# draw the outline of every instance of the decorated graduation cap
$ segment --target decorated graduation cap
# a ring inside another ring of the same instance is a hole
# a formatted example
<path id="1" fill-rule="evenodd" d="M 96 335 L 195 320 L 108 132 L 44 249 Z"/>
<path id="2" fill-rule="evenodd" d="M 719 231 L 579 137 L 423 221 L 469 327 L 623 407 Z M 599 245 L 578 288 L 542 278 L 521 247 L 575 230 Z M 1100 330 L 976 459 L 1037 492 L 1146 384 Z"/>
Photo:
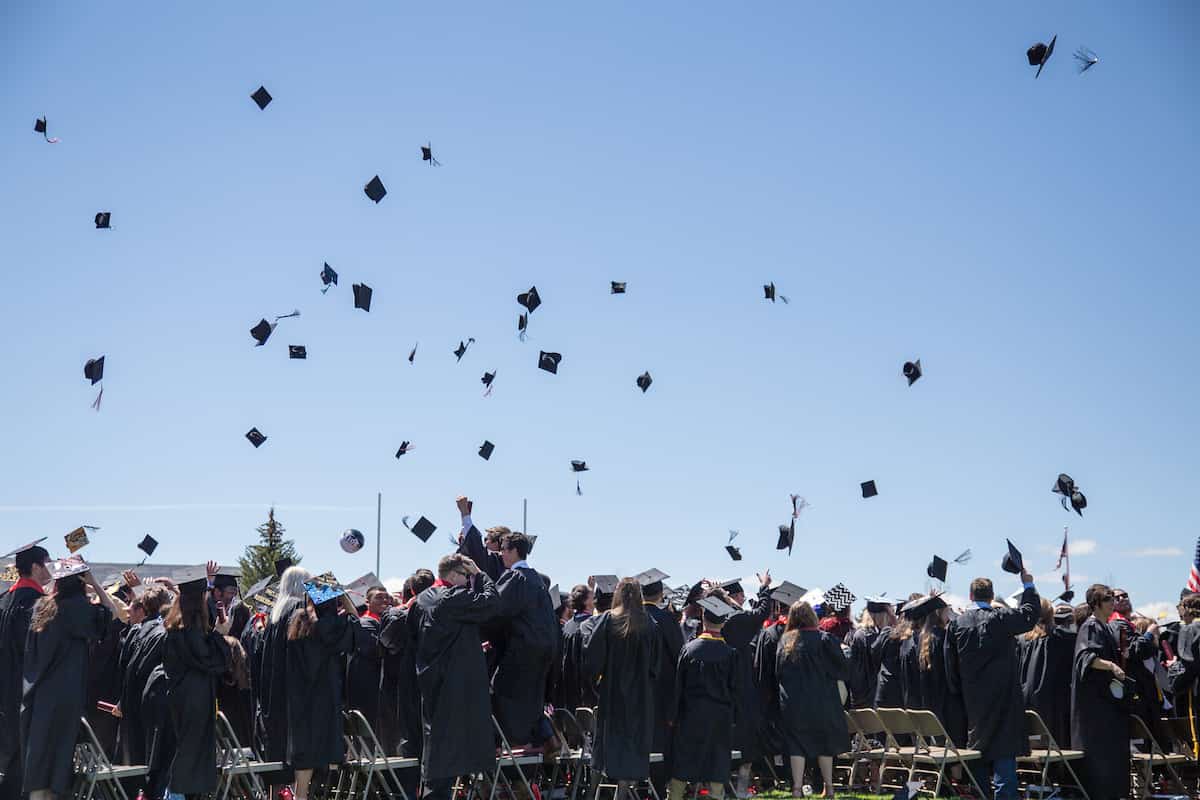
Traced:
<path id="1" fill-rule="evenodd" d="M 339 540 L 339 544 L 342 550 L 347 553 L 356 553 L 362 549 L 365 544 L 365 537 L 360 530 L 350 528 L 344 531 L 341 535 Z"/>
<path id="2" fill-rule="evenodd" d="M 387 190 L 377 174 L 364 187 L 364 191 L 368 198 L 377 204 L 386 196 Z"/>
<path id="3" fill-rule="evenodd" d="M 53 580 L 58 580 L 82 574 L 89 571 L 90 567 L 79 554 L 64 558 L 55 560 L 48 564 L 49 571 Z"/>
<path id="4" fill-rule="evenodd" d="M 268 437 L 259 431 L 256 427 L 252 427 L 245 435 L 245 438 L 257 449 L 266 441 Z"/>
<path id="5" fill-rule="evenodd" d="M 857 597 L 840 582 L 825 592 L 824 605 L 835 612 L 839 613 L 849 608 Z"/>
<path id="6" fill-rule="evenodd" d="M 1069 474 L 1060 473 L 1052 490 L 1056 494 L 1061 495 L 1061 502 L 1065 510 L 1073 510 L 1082 517 L 1082 510 L 1087 507 L 1087 500 Z"/>
<path id="7" fill-rule="evenodd" d="M 860 484 L 861 491 L 863 499 L 868 499 L 877 495 L 878 491 L 874 480 L 868 480 Z"/>
<path id="8" fill-rule="evenodd" d="M 421 516 L 414 525 L 410 525 L 408 521 L 410 517 L 406 516 L 401 519 L 404 527 L 424 542 L 427 542 L 432 535 L 436 530 L 436 526 L 425 517 Z"/>
<path id="9" fill-rule="evenodd" d="M 331 285 L 336 286 L 338 283 L 338 273 L 325 261 L 320 275 L 323 285 L 322 292 L 323 294 L 327 292 Z"/>
<path id="10" fill-rule="evenodd" d="M 626 294 L 626 282 L 622 281 L 611 281 L 611 294 Z"/>
<path id="11" fill-rule="evenodd" d="M 474 343 L 476 340 L 472 337 L 465 341 L 460 340 L 458 347 L 453 351 L 457 361 L 460 361 L 467 351 L 470 345 Z"/>
<path id="12" fill-rule="evenodd" d="M 1055 35 L 1048 44 L 1039 41 L 1027 49 L 1027 57 L 1029 65 L 1038 67 L 1035 79 L 1039 77 L 1042 70 L 1053 53 L 1056 42 L 1057 36 Z"/>
<path id="13" fill-rule="evenodd" d="M 1024 569 L 1022 553 L 1015 547 L 1011 541 L 1006 539 L 1007 547 L 1007 552 L 1002 561 L 1001 567 L 1003 571 L 1019 575 Z"/>
<path id="14" fill-rule="evenodd" d="M 541 351 L 539 355 L 538 366 L 539 368 L 552 374 L 557 374 L 558 368 L 562 358 L 561 353 L 553 352 Z"/>
<path id="15" fill-rule="evenodd" d="M 783 605 L 789 607 L 803 597 L 806 591 L 804 588 L 788 581 L 785 581 L 771 591 L 771 598 Z"/>
<path id="16" fill-rule="evenodd" d="M 395 457 L 398 459 L 403 455 L 407 454 L 413 447 L 409 441 L 405 440 L 401 444 L 396 452 Z"/>
<path id="17" fill-rule="evenodd" d="M 111 229 L 111 212 L 102 211 L 95 214 L 94 220 L 96 229 Z"/>
<path id="18" fill-rule="evenodd" d="M 356 283 L 352 285 L 354 301 L 354 307 L 369 312 L 371 306 L 373 291 L 371 287 L 365 284 Z"/>
<path id="19" fill-rule="evenodd" d="M 485 392 L 483 394 L 485 397 L 490 395 L 492 391 L 494 381 L 497 373 L 495 371 L 489 372 L 485 371 L 484 375 L 482 376 L 481 381 L 485 388 Z"/>
<path id="20" fill-rule="evenodd" d="M 650 373 L 646 371 L 636 379 L 636 386 L 641 389 L 644 394 L 651 385 L 653 381 Z"/>
<path id="21" fill-rule="evenodd" d="M 65 544 L 70 552 L 74 553 L 89 544 L 88 531 L 100 530 L 95 526 L 79 526 L 64 536 Z"/>
<path id="22" fill-rule="evenodd" d="M 431 141 L 426 145 L 420 147 L 423 161 L 428 162 L 431 166 L 440 167 L 441 163 L 433 156 Z"/>
<path id="23" fill-rule="evenodd" d="M 306 346 L 302 345 L 289 345 L 289 359 L 306 360 L 307 356 Z"/>
<path id="24" fill-rule="evenodd" d="M 261 86 L 250 95 L 252 99 L 261 110 L 264 110 L 269 105 L 273 98 L 265 87 L 266 86 Z"/>
<path id="25" fill-rule="evenodd" d="M 485 460 L 489 460 L 495 448 L 494 444 L 492 442 L 485 440 L 478 450 L 478 455 Z"/>
<path id="26" fill-rule="evenodd" d="M 910 620 L 922 619 L 931 614 L 948 606 L 939 593 L 932 593 L 915 600 L 906 603 L 903 610 L 903 615 Z"/>
<path id="27" fill-rule="evenodd" d="M 35 120 L 34 131 L 43 135 L 46 142 L 53 144 L 60 140 L 56 137 L 48 137 L 48 125 L 46 117 L 40 117 Z"/>
<path id="28" fill-rule="evenodd" d="M 912 386 L 916 381 L 922 377 L 922 370 L 919 358 L 914 361 L 908 361 L 903 364 L 902 371 L 904 376 L 908 382 L 908 386 Z"/>
<path id="29" fill-rule="evenodd" d="M 656 595 L 662 592 L 663 588 L 662 581 L 671 576 L 655 568 L 651 568 L 636 575 L 634 578 L 641 586 L 645 594 Z"/>
<path id="30" fill-rule="evenodd" d="M 712 595 L 700 598 L 696 601 L 703 611 L 705 622 L 716 625 L 722 624 L 741 610 L 730 605 L 718 597 Z"/>
<path id="31" fill-rule="evenodd" d="M 314 605 L 320 605 L 324 603 L 336 600 L 346 594 L 345 590 L 342 587 L 335 585 L 314 580 L 305 582 L 304 587 L 307 595 Z"/>
<path id="32" fill-rule="evenodd" d="M 615 592 L 620 580 L 617 575 L 596 575 L 592 577 L 594 593 L 610 596 L 612 596 Z"/>

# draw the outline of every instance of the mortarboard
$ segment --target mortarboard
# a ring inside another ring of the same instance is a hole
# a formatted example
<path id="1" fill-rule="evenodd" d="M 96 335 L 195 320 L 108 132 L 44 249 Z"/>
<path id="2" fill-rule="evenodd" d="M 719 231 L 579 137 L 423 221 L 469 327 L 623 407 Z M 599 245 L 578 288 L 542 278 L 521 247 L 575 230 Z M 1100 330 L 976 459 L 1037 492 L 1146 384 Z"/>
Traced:
<path id="1" fill-rule="evenodd" d="M 264 86 L 260 86 L 257 90 L 252 93 L 251 97 L 261 110 L 265 110 L 267 106 L 273 99 L 269 92 L 265 88 Z"/>
<path id="2" fill-rule="evenodd" d="M 886 611 L 893 607 L 893 602 L 885 596 L 865 596 L 867 612 L 878 613 Z"/>
<path id="3" fill-rule="evenodd" d="M 870 480 L 860 484 L 863 499 L 867 499 L 876 496 L 878 493 L 876 485 L 874 480 Z"/>
<path id="4" fill-rule="evenodd" d="M 847 589 L 842 583 L 838 583 L 825 592 L 824 605 L 826 605 L 835 612 L 840 612 L 850 607 L 857 598 L 854 594 Z"/>
<path id="5" fill-rule="evenodd" d="M 145 535 L 141 542 L 136 546 L 149 557 L 152 556 L 158 545 L 158 541 L 149 535 Z"/>
<path id="6" fill-rule="evenodd" d="M 81 549 L 90 543 L 87 534 L 87 530 L 97 530 L 96 526 L 80 526 L 70 532 L 64 536 L 65 544 L 70 552 L 74 553 Z"/>
<path id="7" fill-rule="evenodd" d="M 634 579 L 644 588 L 652 585 L 656 583 L 660 583 L 665 579 L 671 576 L 655 568 L 651 568 L 634 576 Z"/>
<path id="8" fill-rule="evenodd" d="M 315 581 L 309 581 L 304 584 L 306 594 L 312 601 L 314 605 L 320 605 L 326 602 L 336 600 L 346 594 L 345 590 L 339 586 L 322 583 L 314 580 Z"/>
<path id="9" fill-rule="evenodd" d="M 475 342 L 474 338 L 470 338 L 465 342 L 461 340 L 457 348 L 453 351 L 457 361 L 461 361 L 461 359 L 465 354 L 470 345 Z"/>
<path id="10" fill-rule="evenodd" d="M 587 471 L 590 471 L 585 461 L 577 460 L 571 460 L 570 462 L 571 470 L 576 473 Z"/>
<path id="11" fill-rule="evenodd" d="M 51 576 L 54 580 L 58 580 L 87 572 L 90 568 L 81 556 L 77 555 L 55 560 L 48 564 L 49 569 Z"/>
<path id="12" fill-rule="evenodd" d="M 289 359 L 297 359 L 306 360 L 307 357 L 306 346 L 302 345 L 289 345 Z"/>
<path id="13" fill-rule="evenodd" d="M 1015 574 L 1020 574 L 1024 568 L 1022 555 L 1019 550 L 1015 547 L 1011 541 L 1006 539 L 1008 553 L 1003 558 L 1001 567 L 1003 571 Z"/>
<path id="14" fill-rule="evenodd" d="M 275 561 L 274 565 L 277 577 L 282 576 L 283 573 L 294 565 L 292 558 L 283 558 Z"/>
<path id="15" fill-rule="evenodd" d="M 5 559 L 16 556 L 31 550 L 36 547 L 42 549 L 44 552 L 44 548 L 40 548 L 41 544 L 46 541 L 48 537 L 41 537 L 35 541 L 28 543 L 16 548 L 0 557 Z"/>
<path id="16" fill-rule="evenodd" d="M 253 427 L 244 435 L 256 449 L 267 440 L 268 437 L 261 433 L 256 427 Z"/>
<path id="17" fill-rule="evenodd" d="M 408 356 L 408 361 L 411 366 L 414 363 L 415 357 L 419 343 L 415 343 Z"/>
<path id="18" fill-rule="evenodd" d="M 948 562 L 935 554 L 927 567 L 927 573 L 928 577 L 945 583 L 947 574 Z"/>
<path id="19" fill-rule="evenodd" d="M 725 546 L 725 550 L 733 561 L 739 561 L 743 559 L 739 548 L 731 544 Z"/>
<path id="20" fill-rule="evenodd" d="M 377 204 L 386 196 L 387 190 L 377 174 L 364 186 L 364 191 L 369 198 Z"/>
<path id="21" fill-rule="evenodd" d="M 1030 66 L 1037 66 L 1038 68 L 1035 78 L 1039 77 L 1042 70 L 1045 64 L 1052 55 L 1055 45 L 1057 36 L 1055 35 L 1049 44 L 1038 42 L 1027 49 L 1027 58 Z"/>
<path id="22" fill-rule="evenodd" d="M 489 460 L 494 450 L 494 444 L 486 440 L 480 447 L 478 453 L 484 460 Z"/>
<path id="23" fill-rule="evenodd" d="M 525 340 L 528 318 L 527 314 L 521 313 L 518 317 L 518 326 L 519 338 L 523 341 Z"/>
<path id="24" fill-rule="evenodd" d="M 626 282 L 611 281 L 611 294 L 626 294 Z"/>
<path id="25" fill-rule="evenodd" d="M 352 288 L 354 299 L 354 307 L 369 312 L 371 305 L 373 290 L 367 284 L 353 284 Z"/>
<path id="26" fill-rule="evenodd" d="M 907 380 L 909 386 L 912 386 L 916 381 L 922 377 L 922 370 L 919 358 L 918 360 L 905 362 L 902 369 L 903 375 Z"/>
<path id="27" fill-rule="evenodd" d="M 441 166 L 440 162 L 433 156 L 431 142 L 425 146 L 421 146 L 422 160 L 429 162 L 431 166 Z"/>
<path id="28" fill-rule="evenodd" d="M 522 293 L 517 296 L 517 302 L 528 310 L 530 314 L 540 306 L 541 302 L 540 296 L 535 286 L 533 286 L 526 292 Z"/>
<path id="29" fill-rule="evenodd" d="M 650 373 L 646 371 L 636 379 L 636 386 L 641 389 L 644 394 L 653 382 Z"/>
<path id="30" fill-rule="evenodd" d="M 276 326 L 263 318 L 255 326 L 250 329 L 250 333 L 256 342 L 256 346 L 262 346 L 266 343 Z"/>
<path id="31" fill-rule="evenodd" d="M 326 293 L 331 285 L 338 285 L 338 273 L 325 261 L 321 274 L 323 286 L 322 293 Z"/>
<path id="32" fill-rule="evenodd" d="M 910 620 L 922 619 L 932 613 L 947 607 L 946 603 L 939 594 L 931 594 L 906 603 L 903 610 L 903 615 Z"/>
<path id="33" fill-rule="evenodd" d="M 610 596 L 614 594 L 620 579 L 615 575 L 592 575 L 594 592 Z"/>
<path id="34" fill-rule="evenodd" d="M 423 516 L 419 518 L 415 525 L 410 526 L 408 523 L 408 516 L 402 518 L 402 522 L 403 526 L 424 542 L 427 542 L 432 535 L 436 530 L 436 526 Z"/>
<path id="35" fill-rule="evenodd" d="M 40 117 L 35 120 L 34 129 L 36 133 L 41 133 L 46 141 L 53 144 L 60 140 L 56 137 L 48 137 L 48 128 L 47 119 L 44 117 Z"/>
<path id="36" fill-rule="evenodd" d="M 111 229 L 111 212 L 106 212 L 102 211 L 97 213 L 94 218 L 95 226 L 98 229 Z"/>
<path id="37" fill-rule="evenodd" d="M 730 594 L 744 594 L 744 589 L 739 578 L 735 578 L 724 581 L 718 585 L 723 589 Z"/>
<path id="38" fill-rule="evenodd" d="M 103 355 L 96 359 L 90 359 L 85 363 L 84 372 L 85 378 L 90 380 L 92 386 L 103 379 L 105 357 Z"/>
<path id="39" fill-rule="evenodd" d="M 557 374 L 557 370 L 563 356 L 560 353 L 541 351 L 539 357 L 538 364 L 539 368 L 552 374 Z"/>
<path id="40" fill-rule="evenodd" d="M 174 576 L 174 582 L 181 593 L 196 593 L 205 591 L 209 586 L 207 570 L 206 566 L 193 566 L 180 571 Z"/>
<path id="41" fill-rule="evenodd" d="M 405 439 L 401 444 L 396 453 L 395 457 L 398 459 L 403 455 L 407 454 L 412 449 L 411 443 Z"/>
<path id="42" fill-rule="evenodd" d="M 480 381 L 485 387 L 484 397 L 489 396 L 492 390 L 492 385 L 496 376 L 496 372 L 486 372 L 486 370 Z"/>
<path id="43" fill-rule="evenodd" d="M 1052 492 L 1062 495 L 1061 501 L 1065 510 L 1073 510 L 1082 517 L 1082 510 L 1088 506 L 1086 498 L 1078 488 L 1072 478 L 1064 473 L 1060 473 L 1052 490 Z"/>
<path id="44" fill-rule="evenodd" d="M 772 599 L 788 607 L 800 600 L 806 592 L 804 588 L 787 581 L 785 581 L 772 590 L 770 595 Z"/>
<path id="45" fill-rule="evenodd" d="M 776 549 L 781 550 L 787 549 L 790 556 L 794 542 L 794 530 L 795 522 L 794 519 L 788 524 L 782 524 L 778 526 L 778 537 Z"/>
<path id="46" fill-rule="evenodd" d="M 764 299 L 767 299 L 775 303 L 776 295 L 776 289 L 774 283 L 772 282 L 763 286 L 764 294 Z"/>
<path id="47" fill-rule="evenodd" d="M 705 620 L 711 624 L 720 624 L 725 622 L 729 618 L 741 610 L 728 604 L 719 598 L 714 596 L 707 596 L 697 600 L 698 605 L 703 609 Z"/>
<path id="48" fill-rule="evenodd" d="M 1075 595 L 1075 593 L 1072 589 L 1068 589 L 1058 596 L 1056 599 L 1061 601 L 1065 603 L 1071 603 Z"/>

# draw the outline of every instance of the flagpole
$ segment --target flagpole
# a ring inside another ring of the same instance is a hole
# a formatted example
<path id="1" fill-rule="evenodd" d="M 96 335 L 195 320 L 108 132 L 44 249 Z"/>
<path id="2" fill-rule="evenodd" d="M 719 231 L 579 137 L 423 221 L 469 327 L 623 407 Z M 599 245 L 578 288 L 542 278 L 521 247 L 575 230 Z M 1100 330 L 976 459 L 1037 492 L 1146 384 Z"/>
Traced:
<path id="1" fill-rule="evenodd" d="M 527 536 L 529 532 L 527 521 L 527 497 L 523 501 L 523 523 L 522 530 Z"/>
<path id="2" fill-rule="evenodd" d="M 380 575 L 381 563 L 381 502 L 382 494 L 380 491 L 377 495 L 377 536 L 376 559 L 376 568 L 375 573 L 377 577 Z"/>

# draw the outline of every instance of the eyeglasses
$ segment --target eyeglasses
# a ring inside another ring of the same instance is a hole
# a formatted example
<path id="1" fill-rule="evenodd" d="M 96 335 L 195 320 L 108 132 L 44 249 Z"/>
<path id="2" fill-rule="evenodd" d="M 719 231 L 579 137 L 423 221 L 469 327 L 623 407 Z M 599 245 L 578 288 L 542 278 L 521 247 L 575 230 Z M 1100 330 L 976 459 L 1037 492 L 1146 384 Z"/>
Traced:
<path id="1" fill-rule="evenodd" d="M 1129 595 L 1126 593 L 1118 593 L 1113 595 L 1113 599 L 1122 599 L 1120 600 L 1128 599 Z"/>

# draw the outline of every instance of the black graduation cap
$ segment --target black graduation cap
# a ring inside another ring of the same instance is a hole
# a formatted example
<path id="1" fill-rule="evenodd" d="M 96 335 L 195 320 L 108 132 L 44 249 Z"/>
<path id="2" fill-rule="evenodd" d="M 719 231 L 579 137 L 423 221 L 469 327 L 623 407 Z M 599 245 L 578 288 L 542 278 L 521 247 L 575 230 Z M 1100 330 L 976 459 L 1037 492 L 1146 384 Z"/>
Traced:
<path id="1" fill-rule="evenodd" d="M 729 579 L 719 584 L 720 588 L 724 589 L 728 594 L 744 594 L 744 589 L 739 578 L 732 578 L 734 579 Z"/>
<path id="2" fill-rule="evenodd" d="M 1024 569 L 1022 555 L 1019 550 L 1015 547 L 1011 541 L 1006 539 L 1008 552 L 1003 558 L 1001 567 L 1003 571 L 1015 574 L 1020 574 Z"/>
<path id="3" fill-rule="evenodd" d="M 597 575 L 592 577 L 594 592 L 610 596 L 614 594 L 619 583 L 619 578 L 615 575 Z"/>
<path id="4" fill-rule="evenodd" d="M 457 348 L 453 351 L 457 361 L 460 361 L 471 344 L 475 341 L 473 338 L 469 338 L 466 342 L 461 341 Z"/>
<path id="5" fill-rule="evenodd" d="M 1054 50 L 1057 36 L 1055 35 L 1049 44 L 1038 42 L 1027 49 L 1027 57 L 1029 65 L 1038 67 L 1035 79 L 1039 76 L 1045 64 L 1051 56 Z"/>
<path id="6" fill-rule="evenodd" d="M 948 566 L 948 562 L 944 559 L 935 554 L 927 567 L 927 574 L 930 578 L 942 582 L 946 581 Z"/>
<path id="7" fill-rule="evenodd" d="M 772 599 L 788 607 L 802 598 L 806 592 L 804 588 L 790 582 L 785 581 L 772 590 L 770 595 Z"/>
<path id="8" fill-rule="evenodd" d="M 90 359 L 85 363 L 84 372 L 85 378 L 90 380 L 92 386 L 103 379 L 105 356 L 102 356 L 96 359 Z"/>
<path id="9" fill-rule="evenodd" d="M 403 526 L 424 542 L 427 542 L 432 535 L 436 530 L 436 526 L 423 516 L 421 516 L 415 525 L 409 526 L 408 521 L 408 516 L 402 518 L 402 522 Z"/>
<path id="10" fill-rule="evenodd" d="M 519 304 L 526 308 L 530 314 L 539 307 L 541 303 L 540 297 L 537 291 L 536 286 L 532 286 L 527 292 L 522 293 L 517 296 L 517 300 Z"/>
<path id="11" fill-rule="evenodd" d="M 293 566 L 293 560 L 289 558 L 283 558 L 275 561 L 274 564 L 277 577 L 281 576 L 288 569 Z"/>
<path id="12" fill-rule="evenodd" d="M 1068 589 L 1058 596 L 1056 599 L 1064 602 L 1065 603 L 1071 603 L 1075 595 L 1074 589 Z"/>
<path id="13" fill-rule="evenodd" d="M 46 541 L 48 537 L 42 537 L 34 541 L 18 547 L 13 550 L 2 555 L 0 558 L 6 558 L 14 557 L 22 553 L 30 550 L 36 547 L 40 547 L 41 544 Z"/>
<path id="14" fill-rule="evenodd" d="M 724 622 L 735 614 L 739 612 L 739 609 L 735 608 L 717 597 L 713 596 L 701 598 L 695 602 L 703 609 L 705 620 L 711 624 L 720 624 Z"/>
<path id="15" fill-rule="evenodd" d="M 739 548 L 731 544 L 725 546 L 725 550 L 733 561 L 739 561 L 743 559 Z"/>
<path id="16" fill-rule="evenodd" d="M 401 444 L 399 448 L 396 453 L 396 458 L 399 459 L 403 455 L 407 454 L 412 447 L 410 441 L 404 440 Z"/>
<path id="17" fill-rule="evenodd" d="M 256 346 L 262 346 L 266 343 L 276 326 L 264 318 L 250 329 L 250 333 L 256 342 Z"/>
<path id="18" fill-rule="evenodd" d="M 518 330 L 520 338 L 524 341 L 528 322 L 528 315 L 522 312 L 518 317 Z"/>
<path id="19" fill-rule="evenodd" d="M 431 166 L 441 166 L 440 162 L 433 156 L 432 151 L 431 142 L 425 146 L 421 146 L 422 160 L 429 162 Z"/>
<path id="20" fill-rule="evenodd" d="M 539 368 L 552 374 L 557 374 L 557 370 L 563 356 L 560 353 L 541 351 L 539 356 L 539 360 L 538 364 Z"/>
<path id="21" fill-rule="evenodd" d="M 321 277 L 323 285 L 322 293 L 327 292 L 330 285 L 338 285 L 338 275 L 326 261 L 321 272 Z"/>
<path id="22" fill-rule="evenodd" d="M 653 382 L 650 372 L 646 371 L 636 379 L 636 385 L 645 393 Z"/>
<path id="23" fill-rule="evenodd" d="M 656 584 L 661 584 L 664 579 L 671 577 L 657 568 L 651 568 L 634 576 L 634 578 L 643 588 L 652 587 Z"/>
<path id="24" fill-rule="evenodd" d="M 910 386 L 923 376 L 919 358 L 918 360 L 905 362 L 903 366 L 903 375 L 908 381 L 908 385 Z"/>
<path id="25" fill-rule="evenodd" d="M 494 444 L 486 440 L 480 447 L 478 453 L 484 460 L 489 460 L 494 450 Z"/>
<path id="26" fill-rule="evenodd" d="M 767 299 L 775 303 L 776 295 L 776 289 L 774 283 L 772 282 L 763 286 L 764 294 L 764 299 Z"/>
<path id="27" fill-rule="evenodd" d="M 876 485 L 874 480 L 870 480 L 860 484 L 863 499 L 867 499 L 876 496 L 878 493 Z"/>
<path id="28" fill-rule="evenodd" d="M 368 285 L 355 283 L 352 287 L 354 298 L 354 307 L 369 312 L 371 304 L 373 291 Z"/>
<path id="29" fill-rule="evenodd" d="M 626 294 L 626 282 L 611 281 L 611 294 Z"/>
<path id="30" fill-rule="evenodd" d="M 947 607 L 946 603 L 939 594 L 934 593 L 917 599 L 904 604 L 903 615 L 910 620 L 922 619 L 930 614 Z"/>
<path id="31" fill-rule="evenodd" d="M 306 359 L 307 357 L 306 346 L 302 345 L 289 345 L 289 359 Z"/>
<path id="32" fill-rule="evenodd" d="M 866 607 L 869 612 L 877 613 L 887 611 L 893 607 L 893 602 L 885 596 L 865 596 Z"/>
<path id="33" fill-rule="evenodd" d="M 48 129 L 46 117 L 36 118 L 34 128 L 35 132 L 41 133 L 46 141 L 50 143 L 56 143 L 60 140 L 56 137 L 48 137 Z"/>
<path id="34" fill-rule="evenodd" d="M 111 213 L 102 211 L 97 213 L 94 219 L 96 229 L 111 229 Z"/>
<path id="35" fill-rule="evenodd" d="M 486 372 L 486 370 L 481 379 L 481 383 L 485 386 L 486 390 L 484 396 L 490 395 L 492 389 L 492 385 L 495 379 L 496 372 Z"/>
<path id="36" fill-rule="evenodd" d="M 377 204 L 387 195 L 387 190 L 377 174 L 365 185 L 364 190 L 367 196 Z"/>
<path id="37" fill-rule="evenodd" d="M 146 555 L 148 557 L 152 556 L 158 546 L 158 542 L 151 535 L 146 535 L 137 546 L 139 550 L 143 551 Z"/>
<path id="38" fill-rule="evenodd" d="M 256 449 L 267 440 L 267 436 L 263 434 L 255 427 L 253 427 L 244 435 Z"/>
<path id="39" fill-rule="evenodd" d="M 777 551 L 786 549 L 790 555 L 794 544 L 795 524 L 794 519 L 788 524 L 782 524 L 778 526 L 778 538 L 776 547 Z"/>
<path id="40" fill-rule="evenodd" d="M 408 361 L 410 365 L 414 363 L 416 353 L 419 342 L 415 343 L 408 356 Z"/>
<path id="41" fill-rule="evenodd" d="M 571 460 L 570 462 L 571 470 L 576 473 L 587 471 L 590 471 L 585 461 L 579 460 Z"/>
<path id="42" fill-rule="evenodd" d="M 261 110 L 264 110 L 273 98 L 264 86 L 260 86 L 256 91 L 252 93 L 251 97 Z"/>
<path id="43" fill-rule="evenodd" d="M 1079 490 L 1074 481 L 1069 475 L 1062 473 L 1058 477 L 1052 491 L 1062 496 L 1062 504 L 1065 510 L 1073 510 L 1082 517 L 1082 510 L 1087 507 L 1086 497 Z"/>
<path id="44" fill-rule="evenodd" d="M 206 566 L 198 566 L 184 569 L 175 575 L 175 584 L 181 593 L 203 593 L 208 587 L 208 578 Z"/>

